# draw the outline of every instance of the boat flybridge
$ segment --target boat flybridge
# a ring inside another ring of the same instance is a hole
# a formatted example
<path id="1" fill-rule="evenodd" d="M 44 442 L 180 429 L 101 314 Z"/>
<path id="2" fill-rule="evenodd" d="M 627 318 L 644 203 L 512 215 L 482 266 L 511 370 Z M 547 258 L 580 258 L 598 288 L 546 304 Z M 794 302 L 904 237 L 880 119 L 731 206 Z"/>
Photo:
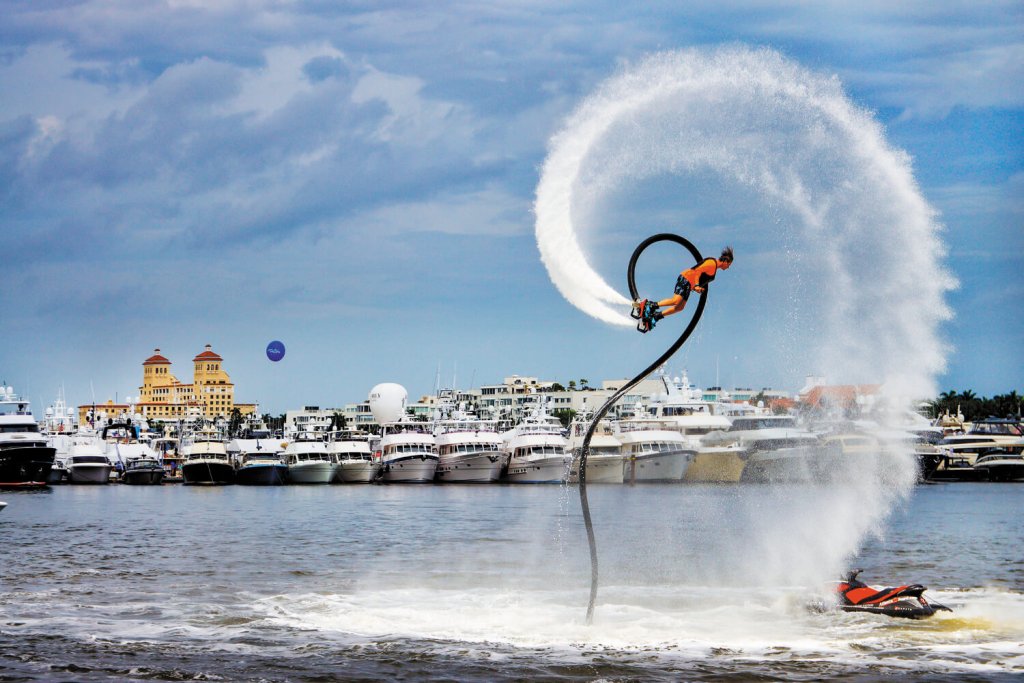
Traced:
<path id="1" fill-rule="evenodd" d="M 456 407 L 449 402 L 443 402 L 435 414 L 433 430 L 439 457 L 435 479 L 446 482 L 485 483 L 497 481 L 505 464 L 505 457 L 501 450 L 501 438 L 497 431 L 497 420 L 480 418 L 467 411 L 464 403 Z"/>
<path id="2" fill-rule="evenodd" d="M 572 459 L 568 449 L 568 441 L 563 435 L 563 428 L 559 420 L 548 413 L 546 403 L 539 399 L 520 423 L 502 435 L 502 450 L 508 459 L 507 480 L 511 483 L 563 483 L 567 481 Z"/>

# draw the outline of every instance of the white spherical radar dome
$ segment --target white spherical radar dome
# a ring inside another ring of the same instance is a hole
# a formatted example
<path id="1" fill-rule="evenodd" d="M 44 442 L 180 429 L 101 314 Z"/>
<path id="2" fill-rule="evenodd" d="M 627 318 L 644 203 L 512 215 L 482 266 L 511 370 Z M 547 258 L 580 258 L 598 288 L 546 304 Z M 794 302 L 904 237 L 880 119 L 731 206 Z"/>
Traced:
<path id="1" fill-rule="evenodd" d="M 369 395 L 369 405 L 375 421 L 379 424 L 399 421 L 405 413 L 406 404 L 408 395 L 407 390 L 401 385 L 394 383 L 381 383 L 372 388 Z"/>

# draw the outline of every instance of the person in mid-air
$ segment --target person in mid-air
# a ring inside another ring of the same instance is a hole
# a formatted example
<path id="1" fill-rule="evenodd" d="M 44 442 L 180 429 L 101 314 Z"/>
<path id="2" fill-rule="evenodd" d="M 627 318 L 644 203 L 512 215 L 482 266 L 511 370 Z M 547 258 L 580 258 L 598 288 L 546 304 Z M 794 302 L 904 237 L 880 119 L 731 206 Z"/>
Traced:
<path id="1" fill-rule="evenodd" d="M 637 328 L 641 333 L 646 333 L 655 326 L 656 322 L 667 316 L 683 311 L 691 291 L 703 293 L 709 283 L 714 280 L 718 270 L 727 270 L 733 262 L 733 249 L 727 245 L 722 251 L 718 259 L 709 257 L 694 267 L 681 272 L 675 285 L 674 294 L 670 297 L 656 302 L 646 299 L 633 302 L 632 317 L 639 320 Z"/>

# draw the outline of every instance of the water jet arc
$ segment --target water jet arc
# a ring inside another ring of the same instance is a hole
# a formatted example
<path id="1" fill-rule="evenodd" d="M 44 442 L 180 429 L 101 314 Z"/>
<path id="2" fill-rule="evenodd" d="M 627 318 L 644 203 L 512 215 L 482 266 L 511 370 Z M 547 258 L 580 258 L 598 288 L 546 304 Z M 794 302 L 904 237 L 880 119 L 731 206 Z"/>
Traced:
<path id="1" fill-rule="evenodd" d="M 690 322 L 680 336 L 661 356 L 612 395 L 594 415 L 584 439 L 581 449 L 579 469 L 579 488 L 581 505 L 589 546 L 591 565 L 591 586 L 586 617 L 586 622 L 589 626 L 592 622 L 598 586 L 598 562 L 595 536 L 590 511 L 586 488 L 586 463 L 592 437 L 599 422 L 619 399 L 675 354 L 687 340 L 695 328 L 701 317 L 706 303 L 707 291 L 705 286 Z M 660 233 L 647 238 L 636 247 L 630 259 L 627 273 L 629 290 L 633 300 L 638 300 L 639 296 L 635 281 L 635 270 L 639 257 L 647 248 L 656 243 L 666 241 L 681 245 L 689 251 L 698 265 L 704 260 L 697 248 L 685 238 L 671 233 Z"/>

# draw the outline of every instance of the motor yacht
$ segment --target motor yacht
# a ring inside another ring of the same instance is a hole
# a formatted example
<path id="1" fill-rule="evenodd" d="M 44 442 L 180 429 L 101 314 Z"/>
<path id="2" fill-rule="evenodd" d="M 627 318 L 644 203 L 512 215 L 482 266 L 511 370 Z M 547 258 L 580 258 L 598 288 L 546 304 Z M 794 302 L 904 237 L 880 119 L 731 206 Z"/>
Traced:
<path id="1" fill-rule="evenodd" d="M 623 466 L 624 481 L 629 482 L 678 482 L 683 479 L 696 454 L 696 447 L 678 431 L 668 427 L 660 420 L 633 418 L 619 421 L 613 424 L 613 432 L 621 445 L 620 451 L 624 459 Z"/>
<path id="2" fill-rule="evenodd" d="M 443 404 L 433 425 L 433 429 L 439 458 L 436 473 L 436 480 L 445 482 L 486 483 L 497 481 L 505 464 L 501 446 L 501 438 L 496 429 L 497 421 L 481 419 L 467 412 L 464 405 L 453 408 Z"/>
<path id="3" fill-rule="evenodd" d="M 502 450 L 508 461 L 506 477 L 509 483 L 563 483 L 567 481 L 572 460 L 567 439 L 563 435 L 564 430 L 559 420 L 548 414 L 546 403 L 539 401 L 520 423 L 502 435 Z"/>
<path id="4" fill-rule="evenodd" d="M 247 438 L 236 438 L 227 443 L 227 450 L 235 465 L 235 483 L 242 485 L 282 485 L 288 481 L 288 467 L 284 460 L 281 439 L 272 438 L 269 432 L 261 434 L 249 434 Z"/>
<path id="5" fill-rule="evenodd" d="M 40 432 L 39 427 L 30 411 L 28 401 L 17 398 L 12 387 L 0 387 L 0 487 L 9 488 L 42 488 L 47 486 L 47 481 L 54 462 L 56 450 Z"/>
<path id="6" fill-rule="evenodd" d="M 225 441 L 220 431 L 214 428 L 209 428 L 196 431 L 185 439 L 185 444 L 181 450 L 185 452 L 185 459 L 181 468 L 184 485 L 224 485 L 234 483 L 235 469 L 227 453 Z"/>
<path id="7" fill-rule="evenodd" d="M 1002 447 L 981 452 L 972 467 L 984 473 L 984 478 L 990 481 L 1004 482 L 1024 480 L 1024 455 L 1021 451 L 1024 446 L 1024 438 L 1014 443 L 1010 442 Z"/>
<path id="8" fill-rule="evenodd" d="M 106 445 L 100 434 L 88 429 L 83 429 L 71 437 L 71 443 L 67 460 L 68 476 L 69 483 L 76 484 L 106 484 L 110 482 L 110 474 L 115 469 L 106 452 Z"/>
<path id="9" fill-rule="evenodd" d="M 746 451 L 746 462 L 740 481 L 765 482 L 794 481 L 814 481 L 820 478 L 822 472 L 831 472 L 828 464 L 822 461 L 823 454 L 818 448 L 818 439 L 816 435 L 798 426 L 793 416 L 780 415 L 774 416 L 761 415 L 756 417 L 736 417 L 728 430 L 710 432 L 702 438 L 705 444 L 717 446 L 736 446 Z"/>
<path id="10" fill-rule="evenodd" d="M 369 436 L 363 433 L 351 430 L 341 430 L 329 434 L 327 444 L 327 450 L 336 467 L 334 479 L 334 483 L 372 483 L 377 477 L 380 470 L 380 463 L 374 458 L 369 443 Z"/>
<path id="11" fill-rule="evenodd" d="M 434 480 L 439 458 L 436 442 L 428 423 L 404 421 L 385 423 L 382 427 L 382 434 L 379 445 L 381 466 L 381 479 L 385 482 L 428 483 Z"/>
<path id="12" fill-rule="evenodd" d="M 165 473 L 163 465 L 156 457 L 148 456 L 128 457 L 124 471 L 121 477 L 123 483 L 131 485 L 158 485 L 162 483 Z"/>
<path id="13" fill-rule="evenodd" d="M 606 420 L 600 420 L 591 439 L 589 452 L 587 456 L 586 483 L 602 483 L 619 484 L 623 483 L 623 457 L 619 440 L 612 434 L 610 423 Z M 570 471 L 569 483 L 579 482 L 579 467 L 583 442 L 590 425 L 590 418 L 586 416 L 575 421 L 570 425 L 569 436 L 569 445 L 572 456 L 572 463 Z"/>
<path id="14" fill-rule="evenodd" d="M 352 430 L 343 429 L 339 431 L 330 432 L 328 436 L 327 451 L 335 465 L 334 476 L 334 483 L 370 483 L 377 479 L 381 468 L 380 461 L 376 459 L 370 446 L 370 438 L 368 434 Z"/>
<path id="15" fill-rule="evenodd" d="M 330 484 L 334 477 L 336 468 L 331 456 L 327 451 L 327 445 L 319 433 L 303 432 L 296 434 L 294 438 L 287 442 L 283 454 L 283 458 L 288 469 L 288 481 L 293 484 Z"/>
<path id="16" fill-rule="evenodd" d="M 988 454 L 993 451 L 1001 451 L 1010 455 L 1021 452 L 1021 440 L 1024 435 L 1024 429 L 1017 420 L 992 418 L 972 422 L 965 433 L 947 434 L 938 444 L 948 452 L 933 472 L 932 477 L 937 480 L 972 481 L 985 478 L 990 471 L 985 467 L 976 470 L 974 466 L 983 453 Z"/>

